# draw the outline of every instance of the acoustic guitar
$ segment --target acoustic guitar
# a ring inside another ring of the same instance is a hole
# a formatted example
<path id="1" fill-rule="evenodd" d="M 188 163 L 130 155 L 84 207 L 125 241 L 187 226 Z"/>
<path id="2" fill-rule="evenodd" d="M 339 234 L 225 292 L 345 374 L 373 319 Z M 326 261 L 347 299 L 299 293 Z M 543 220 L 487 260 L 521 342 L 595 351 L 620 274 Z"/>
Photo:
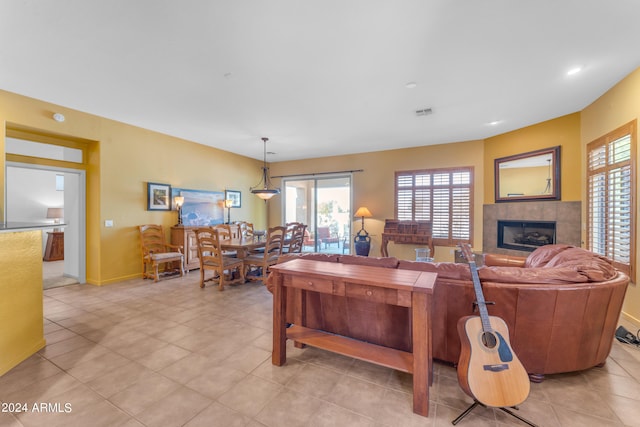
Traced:
<path id="1" fill-rule="evenodd" d="M 459 246 L 469 264 L 475 291 L 479 316 L 467 316 L 459 319 L 457 327 L 461 342 L 461 352 L 457 369 L 457 373 L 460 386 L 467 394 L 485 406 L 496 407 L 512 407 L 524 402 L 528 396 L 530 389 L 529 377 L 523 366 L 513 351 L 510 345 L 508 328 L 504 320 L 495 316 L 489 316 L 478 274 L 474 256 L 468 244 L 460 244 Z"/>

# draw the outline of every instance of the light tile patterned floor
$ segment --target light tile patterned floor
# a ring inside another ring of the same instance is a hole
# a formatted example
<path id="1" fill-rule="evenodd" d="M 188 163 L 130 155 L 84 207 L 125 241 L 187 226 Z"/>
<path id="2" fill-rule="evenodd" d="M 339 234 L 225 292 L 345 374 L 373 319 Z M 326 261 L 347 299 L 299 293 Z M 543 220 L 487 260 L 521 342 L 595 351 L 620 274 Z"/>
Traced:
<path id="1" fill-rule="evenodd" d="M 252 283 L 228 287 L 223 293 L 210 286 L 200 290 L 197 271 L 183 277 L 159 282 L 133 280 L 106 286 L 74 285 L 46 290 L 44 300 L 47 347 L 0 378 L 0 400 L 6 410 L 9 403 L 27 403 L 28 412 L 0 412 L 0 426 L 225 426 L 377 426 L 446 426 L 472 402 L 459 388 L 454 367 L 435 363 L 429 419 L 411 413 L 411 376 L 396 371 L 311 348 L 299 350 L 289 346 L 287 366 L 275 367 L 270 363 L 272 297 L 261 284 Z M 615 342 L 607 366 L 579 373 L 549 376 L 542 384 L 532 384 L 531 396 L 520 406 L 520 413 L 541 426 L 640 426 L 640 349 Z M 458 426 L 491 426 L 524 425 L 499 411 L 478 408 Z M 41 413 L 33 411 L 33 404 L 47 404 Z"/>

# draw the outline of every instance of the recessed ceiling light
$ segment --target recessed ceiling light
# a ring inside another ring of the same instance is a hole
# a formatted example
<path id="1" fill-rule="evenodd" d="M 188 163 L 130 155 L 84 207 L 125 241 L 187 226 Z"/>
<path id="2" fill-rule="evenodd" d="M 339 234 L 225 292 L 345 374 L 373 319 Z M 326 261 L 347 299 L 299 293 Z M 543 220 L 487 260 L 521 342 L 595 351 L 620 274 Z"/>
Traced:
<path id="1" fill-rule="evenodd" d="M 500 122 L 501 124 L 501 120 L 496 120 L 494 121 L 488 122 L 487 124 L 491 126 L 495 126 L 499 124 Z"/>
<path id="2" fill-rule="evenodd" d="M 567 75 L 570 76 L 577 74 L 581 71 L 582 71 L 582 67 L 578 66 L 576 66 L 567 71 Z"/>
<path id="3" fill-rule="evenodd" d="M 412 89 L 417 87 L 417 83 L 415 82 L 409 82 L 405 84 L 405 87 L 409 89 Z"/>

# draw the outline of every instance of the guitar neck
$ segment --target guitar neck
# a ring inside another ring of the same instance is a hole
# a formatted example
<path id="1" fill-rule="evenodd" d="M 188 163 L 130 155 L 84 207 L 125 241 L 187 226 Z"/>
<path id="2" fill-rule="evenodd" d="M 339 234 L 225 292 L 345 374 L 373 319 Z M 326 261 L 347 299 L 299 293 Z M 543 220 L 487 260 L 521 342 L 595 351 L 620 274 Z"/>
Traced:
<path id="1" fill-rule="evenodd" d="M 480 281 L 477 270 L 477 266 L 475 261 L 475 257 L 471 250 L 470 245 L 466 244 L 458 244 L 469 265 L 475 292 L 477 305 L 484 332 L 492 331 L 492 329 Z"/>
<path id="2" fill-rule="evenodd" d="M 477 270 L 477 267 L 474 261 L 468 261 L 474 286 L 474 290 L 476 295 L 476 301 L 483 327 L 483 331 L 492 331 L 491 325 L 489 320 L 489 316 L 485 299 L 483 293 Z"/>

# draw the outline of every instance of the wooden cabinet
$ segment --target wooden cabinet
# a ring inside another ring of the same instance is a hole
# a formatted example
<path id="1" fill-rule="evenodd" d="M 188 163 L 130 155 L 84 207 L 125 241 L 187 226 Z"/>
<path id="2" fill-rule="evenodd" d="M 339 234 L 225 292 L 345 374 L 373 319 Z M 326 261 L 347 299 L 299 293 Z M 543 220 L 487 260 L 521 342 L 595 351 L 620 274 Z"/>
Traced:
<path id="1" fill-rule="evenodd" d="M 185 268 L 187 271 L 200 268 L 200 264 L 198 254 L 196 236 L 195 238 L 194 227 L 176 226 L 171 228 L 171 244 L 175 245 L 179 245 L 183 247 L 184 259 Z"/>
<path id="2" fill-rule="evenodd" d="M 64 259 L 64 232 L 57 232 L 47 232 L 47 242 L 43 259 L 45 261 L 56 261 Z"/>
<path id="3" fill-rule="evenodd" d="M 418 245 L 423 244 L 428 246 L 430 250 L 430 257 L 434 257 L 435 251 L 432 236 L 432 222 L 424 220 L 410 221 L 390 219 L 386 219 L 384 231 L 382 235 L 381 254 L 384 258 L 389 256 L 387 247 L 389 242 L 393 242 L 397 244 L 409 244 Z"/>

